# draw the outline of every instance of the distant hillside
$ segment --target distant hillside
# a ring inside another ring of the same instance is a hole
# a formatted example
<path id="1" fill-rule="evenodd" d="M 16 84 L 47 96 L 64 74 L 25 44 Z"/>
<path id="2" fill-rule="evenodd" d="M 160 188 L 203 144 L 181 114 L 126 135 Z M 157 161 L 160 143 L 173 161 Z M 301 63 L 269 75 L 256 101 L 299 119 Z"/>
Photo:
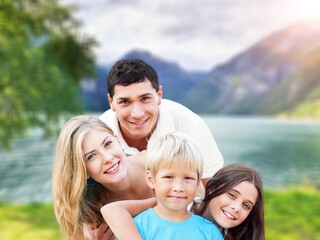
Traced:
<path id="1" fill-rule="evenodd" d="M 107 97 L 107 93 L 106 74 L 108 73 L 109 69 L 108 67 L 97 66 L 96 71 L 96 78 L 94 79 L 84 79 L 81 84 L 82 93 L 84 100 L 85 105 L 85 109 L 89 111 L 100 112 L 104 111 L 110 108 Z"/>
<path id="2" fill-rule="evenodd" d="M 320 21 L 317 22 L 298 24 L 278 32 L 264 39 L 224 64 L 216 67 L 208 73 L 204 80 L 200 82 L 195 87 L 194 91 L 189 92 L 183 101 L 196 112 L 211 113 L 272 115 L 284 112 L 296 112 L 298 108 L 310 109 L 302 115 L 313 115 L 316 108 L 320 110 L 319 104 L 320 98 Z"/>
<path id="3" fill-rule="evenodd" d="M 163 97 L 174 100 L 180 102 L 185 96 L 186 92 L 192 91 L 195 85 L 201 81 L 205 75 L 205 73 L 199 73 L 189 72 L 180 67 L 179 65 L 173 62 L 168 62 L 156 57 L 145 51 L 140 51 L 136 50 L 129 53 L 122 57 L 121 59 L 132 59 L 139 58 L 143 60 L 153 67 L 157 71 L 160 83 L 163 87 L 164 91 L 163 92 Z"/>
<path id="4" fill-rule="evenodd" d="M 153 67 L 157 71 L 160 83 L 163 87 L 163 97 L 174 100 L 178 102 L 182 102 L 181 99 L 185 97 L 186 92 L 192 91 L 196 83 L 204 77 L 206 73 L 198 73 L 188 72 L 175 63 L 162 60 L 145 51 L 134 50 L 119 58 L 120 59 L 142 59 Z M 107 92 L 106 81 L 107 75 L 112 66 L 97 66 L 97 79 L 85 79 L 82 83 L 83 94 L 86 104 L 86 109 L 92 111 L 103 111 L 109 108 L 109 104 L 107 102 Z M 118 59 L 115 59 L 115 63 Z"/>
<path id="5" fill-rule="evenodd" d="M 270 35 L 225 63 L 215 67 L 207 73 L 188 72 L 175 63 L 165 61 L 144 51 L 133 51 L 118 59 L 141 58 L 154 67 L 158 73 L 160 81 L 164 89 L 164 98 L 172 99 L 187 106 L 196 112 L 203 113 L 253 115 L 274 115 L 285 114 L 285 116 L 299 116 L 304 117 L 308 116 L 320 118 L 320 21 L 297 24 Z M 98 76 L 96 81 L 83 81 L 83 92 L 88 109 L 97 111 L 109 108 L 106 96 L 106 76 L 111 66 L 97 67 Z"/>

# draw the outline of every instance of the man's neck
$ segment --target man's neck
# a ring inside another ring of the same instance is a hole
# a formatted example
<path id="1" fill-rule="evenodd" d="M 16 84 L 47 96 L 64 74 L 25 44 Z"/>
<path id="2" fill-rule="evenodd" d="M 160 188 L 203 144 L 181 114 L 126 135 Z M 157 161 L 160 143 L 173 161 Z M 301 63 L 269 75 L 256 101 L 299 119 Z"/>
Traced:
<path id="1" fill-rule="evenodd" d="M 123 136 L 124 138 L 124 139 L 128 145 L 128 146 L 133 147 L 139 150 L 140 151 L 146 150 L 147 146 L 148 140 L 147 138 L 135 139 L 134 140 L 126 138 L 127 137 Z"/>

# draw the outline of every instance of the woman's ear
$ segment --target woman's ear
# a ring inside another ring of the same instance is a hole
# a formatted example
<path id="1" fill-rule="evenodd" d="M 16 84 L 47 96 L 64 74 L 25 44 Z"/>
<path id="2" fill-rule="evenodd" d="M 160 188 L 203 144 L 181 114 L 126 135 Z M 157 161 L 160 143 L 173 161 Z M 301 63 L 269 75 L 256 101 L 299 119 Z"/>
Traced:
<path id="1" fill-rule="evenodd" d="M 153 176 L 150 171 L 151 170 L 147 170 L 146 173 L 146 179 L 148 186 L 152 189 L 154 189 L 155 185 L 155 181 Z"/>

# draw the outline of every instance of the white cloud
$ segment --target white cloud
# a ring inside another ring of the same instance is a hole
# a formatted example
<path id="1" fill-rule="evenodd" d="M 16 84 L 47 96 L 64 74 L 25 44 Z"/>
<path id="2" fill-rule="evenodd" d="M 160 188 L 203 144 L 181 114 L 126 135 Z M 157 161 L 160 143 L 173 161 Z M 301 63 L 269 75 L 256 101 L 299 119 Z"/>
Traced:
<path id="1" fill-rule="evenodd" d="M 200 0 L 196 1 L 190 0 L 165 0 L 159 1 L 137 0 L 90 0 L 60 0 L 65 3 L 73 3 L 79 5 L 79 10 L 75 16 L 84 23 L 84 31 L 95 37 L 99 41 L 100 45 L 96 52 L 100 64 L 108 64 L 133 49 L 144 49 L 164 59 L 178 62 L 182 67 L 192 70 L 207 70 L 217 64 L 225 61 L 268 34 L 302 18 L 298 11 L 297 6 L 301 6 L 301 0 L 270 0 L 266 1 L 248 0 Z"/>

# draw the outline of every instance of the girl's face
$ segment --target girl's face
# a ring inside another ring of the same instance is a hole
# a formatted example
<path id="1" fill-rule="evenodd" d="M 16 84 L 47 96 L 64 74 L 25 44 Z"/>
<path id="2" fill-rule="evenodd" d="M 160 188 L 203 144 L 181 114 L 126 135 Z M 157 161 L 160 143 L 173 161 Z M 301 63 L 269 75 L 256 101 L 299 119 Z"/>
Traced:
<path id="1" fill-rule="evenodd" d="M 126 157 L 123 151 L 117 138 L 110 133 L 106 130 L 98 129 L 93 129 L 84 140 L 82 143 L 82 148 L 84 155 L 85 163 L 88 176 L 92 177 L 96 181 L 104 185 L 108 185 L 117 183 L 123 180 L 126 176 L 127 172 L 125 167 Z"/>
<path id="2" fill-rule="evenodd" d="M 244 181 L 230 189 L 224 193 L 212 199 L 209 204 L 209 210 L 216 223 L 220 226 L 224 228 L 231 228 L 236 226 L 240 224 L 247 218 L 254 206 L 257 200 L 258 192 L 256 188 L 252 183 L 247 181 Z"/>

